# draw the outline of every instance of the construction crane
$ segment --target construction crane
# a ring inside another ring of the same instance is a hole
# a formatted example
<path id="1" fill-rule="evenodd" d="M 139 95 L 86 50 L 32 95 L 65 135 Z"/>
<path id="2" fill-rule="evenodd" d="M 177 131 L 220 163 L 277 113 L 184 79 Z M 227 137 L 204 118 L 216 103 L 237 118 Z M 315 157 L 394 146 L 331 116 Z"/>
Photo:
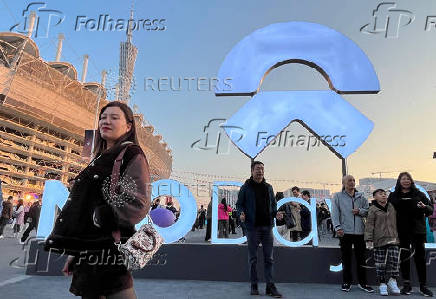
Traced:
<path id="1" fill-rule="evenodd" d="M 402 170 L 400 171 L 384 171 L 372 172 L 371 175 L 379 174 L 379 179 L 381 179 L 381 174 L 384 173 L 398 173 L 405 172 L 403 171 L 410 172 L 414 170 Z"/>

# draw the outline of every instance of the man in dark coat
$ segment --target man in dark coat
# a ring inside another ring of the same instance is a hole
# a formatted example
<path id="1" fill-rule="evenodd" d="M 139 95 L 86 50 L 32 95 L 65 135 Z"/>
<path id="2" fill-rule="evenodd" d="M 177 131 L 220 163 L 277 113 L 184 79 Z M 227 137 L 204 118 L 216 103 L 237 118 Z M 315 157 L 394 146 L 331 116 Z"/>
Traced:
<path id="1" fill-rule="evenodd" d="M 37 229 L 39 221 L 39 219 L 41 208 L 41 198 L 33 203 L 29 210 L 28 215 L 27 221 L 29 222 L 29 226 L 28 227 L 23 234 L 20 243 L 23 244 L 27 239 L 30 233 L 33 229 Z"/>
<path id="2" fill-rule="evenodd" d="M 311 224 L 311 214 L 309 210 L 306 206 L 302 205 L 300 205 L 301 209 L 300 213 L 301 217 L 301 229 L 302 227 L 301 239 L 303 239 L 307 237 L 310 233 L 312 229 Z M 309 191 L 305 190 L 302 193 L 302 198 L 310 204 L 310 195 Z"/>
<path id="3" fill-rule="evenodd" d="M 6 202 L 3 202 L 2 207 L 3 207 L 1 212 L 0 221 L 0 239 L 4 238 L 3 233 L 4 228 L 12 217 L 13 211 L 13 206 L 12 201 L 13 197 L 11 196 L 9 196 Z"/>
<path id="4" fill-rule="evenodd" d="M 212 211 L 212 197 L 209 203 L 207 208 L 206 221 L 207 221 L 206 226 L 206 232 L 205 241 L 208 242 L 211 238 L 211 229 Z"/>
<path id="5" fill-rule="evenodd" d="M 199 211 L 198 210 L 199 227 L 201 229 L 203 229 L 204 223 L 205 225 L 206 213 L 206 208 L 205 210 L 202 204 L 201 207 Z"/>
<path id="6" fill-rule="evenodd" d="M 260 242 L 262 244 L 264 259 L 264 271 L 266 283 L 266 294 L 280 299 L 282 296 L 277 290 L 272 280 L 273 260 L 273 239 L 272 228 L 274 224 L 274 218 L 281 220 L 283 217 L 283 212 L 277 212 L 277 205 L 272 186 L 265 181 L 264 176 L 264 164 L 259 161 L 254 161 L 251 166 L 251 176 L 240 189 L 236 206 L 239 213 L 241 221 L 245 223 L 248 246 L 249 266 L 249 275 L 251 282 L 251 295 L 259 295 L 257 273 L 257 250 Z"/>

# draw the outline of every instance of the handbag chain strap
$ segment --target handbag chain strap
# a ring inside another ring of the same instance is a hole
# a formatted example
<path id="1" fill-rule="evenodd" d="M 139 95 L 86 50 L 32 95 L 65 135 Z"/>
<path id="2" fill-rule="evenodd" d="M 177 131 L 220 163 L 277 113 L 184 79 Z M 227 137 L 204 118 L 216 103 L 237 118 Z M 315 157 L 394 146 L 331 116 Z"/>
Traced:
<path id="1" fill-rule="evenodd" d="M 114 196 L 116 190 L 115 190 L 119 180 L 120 176 L 120 170 L 123 158 L 125 153 L 127 149 L 132 143 L 131 142 L 125 146 L 118 155 L 116 159 L 115 160 L 112 171 L 110 186 L 110 196 Z M 114 243 L 117 247 L 119 249 L 121 245 L 121 240 L 117 241 L 119 242 L 114 242 Z M 121 231 L 117 230 L 117 234 Z"/>
<path id="2" fill-rule="evenodd" d="M 115 160 L 112 171 L 110 187 L 110 194 L 112 197 L 115 193 L 115 190 L 119 180 L 120 176 L 120 169 L 124 155 L 127 149 L 132 143 L 129 143 L 123 148 Z"/>

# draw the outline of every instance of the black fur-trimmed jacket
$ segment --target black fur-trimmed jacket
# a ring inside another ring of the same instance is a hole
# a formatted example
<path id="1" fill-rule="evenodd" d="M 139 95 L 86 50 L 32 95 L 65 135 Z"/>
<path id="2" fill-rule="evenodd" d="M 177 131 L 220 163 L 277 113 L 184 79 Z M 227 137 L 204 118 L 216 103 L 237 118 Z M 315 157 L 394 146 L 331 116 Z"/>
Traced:
<path id="1" fill-rule="evenodd" d="M 121 241 L 124 242 L 135 233 L 134 225 L 140 222 L 148 213 L 151 205 L 150 196 L 151 191 L 149 167 L 146 157 L 139 146 L 130 143 L 124 155 L 121 166 L 119 183 L 114 195 L 109 195 L 110 178 L 115 159 L 121 151 L 127 144 L 123 143 L 104 152 L 79 173 L 76 178 L 68 199 L 57 218 L 52 232 L 46 241 L 46 250 L 53 249 L 69 254 L 76 254 L 86 250 L 90 252 L 113 247 L 114 240 L 111 232 L 119 230 L 121 235 Z"/>

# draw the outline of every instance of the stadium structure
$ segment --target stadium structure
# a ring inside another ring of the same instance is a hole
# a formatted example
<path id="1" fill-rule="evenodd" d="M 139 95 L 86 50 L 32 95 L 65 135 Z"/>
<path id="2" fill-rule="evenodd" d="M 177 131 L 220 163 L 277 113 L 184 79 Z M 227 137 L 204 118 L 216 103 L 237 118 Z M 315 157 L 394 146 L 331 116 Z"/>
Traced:
<path id="1" fill-rule="evenodd" d="M 85 139 L 85 130 L 95 129 L 97 111 L 108 102 L 105 86 L 105 75 L 102 73 L 102 82 L 85 82 L 88 62 L 88 56 L 84 55 L 83 73 L 80 82 L 74 65 L 60 60 L 61 56 L 63 36 L 59 35 L 56 59 L 52 62 L 44 61 L 40 56 L 38 47 L 31 37 L 31 29 L 28 35 L 9 32 L 0 32 L 0 176 L 2 183 L 3 197 L 10 195 L 24 198 L 30 194 L 38 196 L 42 195 L 45 179 L 57 179 L 66 184 L 69 178 L 74 178 L 86 165 L 87 161 L 82 155 Z M 142 114 L 135 113 L 138 138 L 142 148 L 148 159 L 153 180 L 169 178 L 172 167 L 172 158 L 171 151 L 160 135 L 153 135 L 154 127 L 147 122 Z M 121 43 L 120 58 L 119 100 L 128 101 L 128 91 L 132 78 L 137 49 L 132 43 L 131 30 L 127 31 L 127 41 Z"/>

